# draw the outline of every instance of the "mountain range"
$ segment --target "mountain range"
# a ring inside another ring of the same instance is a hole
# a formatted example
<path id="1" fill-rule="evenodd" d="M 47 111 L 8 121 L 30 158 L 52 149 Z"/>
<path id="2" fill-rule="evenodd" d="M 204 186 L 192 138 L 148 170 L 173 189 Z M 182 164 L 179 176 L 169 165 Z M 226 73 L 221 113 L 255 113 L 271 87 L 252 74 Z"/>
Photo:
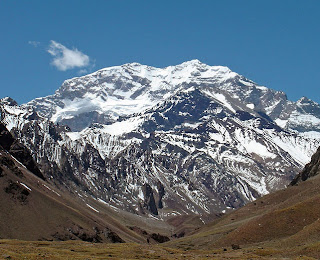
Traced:
<path id="1" fill-rule="evenodd" d="M 116 211 L 123 210 L 132 214 L 163 220 L 190 214 L 197 214 L 202 222 L 206 222 L 216 214 L 222 214 L 242 206 L 262 196 L 287 186 L 303 168 L 320 145 L 320 105 L 304 96 L 296 102 L 287 99 L 285 93 L 264 87 L 232 71 L 228 67 L 206 65 L 196 59 L 176 66 L 158 68 L 132 63 L 103 69 L 88 75 L 67 80 L 62 85 L 53 95 L 34 99 L 26 104 L 19 105 L 9 97 L 0 100 L 1 121 L 12 134 L 26 148 L 38 166 L 40 172 L 49 183 L 60 190 L 65 190 L 84 202 L 92 199 Z"/>
<path id="2" fill-rule="evenodd" d="M 319 259 L 319 192 L 320 146 L 310 161 L 287 188 L 262 197 L 237 210 L 216 218 L 213 222 L 203 225 L 197 215 L 179 216 L 173 217 L 162 223 L 153 218 L 143 218 L 128 214 L 124 211 L 114 211 L 104 204 L 89 197 L 91 204 L 85 203 L 66 191 L 59 190 L 48 182 L 40 173 L 28 150 L 0 124 L 0 194 L 1 198 L 0 209 L 0 236 L 1 242 L 0 253 L 4 259 L 21 259 L 42 257 L 60 259 L 85 259 L 89 257 L 95 259 L 108 258 L 125 259 L 134 258 L 169 259 L 201 258 L 226 259 L 250 259 L 254 258 L 265 259 L 301 258 Z M 52 242 L 52 240 L 82 240 L 86 242 Z M 164 243 L 161 247 L 154 245 L 154 243 Z M 170 238 L 163 234 L 171 232 Z M 157 231 L 162 233 L 150 233 Z"/>

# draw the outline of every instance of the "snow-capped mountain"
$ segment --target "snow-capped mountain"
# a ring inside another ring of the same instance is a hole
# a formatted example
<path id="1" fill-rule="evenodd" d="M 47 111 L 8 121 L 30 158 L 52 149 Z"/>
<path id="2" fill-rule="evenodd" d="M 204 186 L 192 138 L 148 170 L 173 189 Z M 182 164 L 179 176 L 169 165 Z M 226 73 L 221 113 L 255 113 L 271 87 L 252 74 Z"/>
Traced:
<path id="1" fill-rule="evenodd" d="M 80 196 L 89 195 L 110 205 L 136 213 L 157 215 L 163 217 L 178 214 L 192 213 L 203 214 L 225 211 L 229 208 L 236 208 L 263 195 L 287 185 L 309 160 L 320 144 L 320 105 L 304 97 L 296 102 L 288 101 L 285 93 L 260 86 L 225 67 L 205 65 L 196 59 L 182 64 L 161 69 L 135 63 L 103 69 L 89 75 L 68 80 L 51 96 L 35 99 L 20 107 L 8 98 L 1 101 L 1 120 L 30 150 L 47 177 L 58 186 L 71 190 Z"/>
<path id="2" fill-rule="evenodd" d="M 28 103 L 48 117 L 54 122 L 66 123 L 74 130 L 81 130 L 95 122 L 108 124 L 117 120 L 119 116 L 124 116 L 140 112 L 151 107 L 159 102 L 170 96 L 184 83 L 194 82 L 201 83 L 210 82 L 214 78 L 214 84 L 220 84 L 238 75 L 230 71 L 228 68 L 219 66 L 213 67 L 206 65 L 197 60 L 193 60 L 177 66 L 172 66 L 162 69 L 152 67 L 134 63 L 103 69 L 83 77 L 66 80 L 54 95 L 42 98 L 38 98 Z"/>

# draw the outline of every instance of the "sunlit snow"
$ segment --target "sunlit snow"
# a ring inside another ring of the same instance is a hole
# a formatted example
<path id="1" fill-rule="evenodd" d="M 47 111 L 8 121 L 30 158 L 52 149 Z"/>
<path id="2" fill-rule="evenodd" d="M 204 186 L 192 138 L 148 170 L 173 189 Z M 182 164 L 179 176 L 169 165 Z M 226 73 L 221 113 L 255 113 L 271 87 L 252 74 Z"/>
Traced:
<path id="1" fill-rule="evenodd" d="M 236 129 L 235 133 L 236 137 L 239 142 L 238 148 L 244 147 L 247 152 L 256 154 L 262 157 L 263 158 L 274 158 L 277 156 L 276 155 L 268 151 L 267 147 L 266 146 L 247 136 L 240 130 L 242 129 Z"/>
<path id="2" fill-rule="evenodd" d="M 99 213 L 99 211 L 90 205 L 88 204 L 86 204 L 89 208 L 98 213 Z"/>
<path id="3" fill-rule="evenodd" d="M 21 185 L 27 189 L 27 190 L 32 191 L 31 187 L 30 189 L 26 184 L 20 182 Z"/>
<path id="4" fill-rule="evenodd" d="M 231 111 L 235 113 L 236 112 L 232 105 L 231 105 L 223 94 L 213 92 L 205 91 L 203 92 L 217 100 L 223 105 L 226 107 Z"/>
<path id="5" fill-rule="evenodd" d="M 277 125 L 281 127 L 281 128 L 285 128 L 288 121 L 289 120 L 284 120 L 277 118 L 275 121 Z"/>
<path id="6" fill-rule="evenodd" d="M 137 128 L 143 121 L 143 118 L 129 118 L 131 119 L 119 122 L 114 123 L 110 125 L 104 125 L 102 129 L 100 130 L 104 133 L 107 133 L 111 135 L 122 135 L 122 134 L 131 132 Z"/>
<path id="7" fill-rule="evenodd" d="M 254 109 L 255 105 L 251 103 L 249 104 L 246 105 L 246 106 L 251 109 Z"/>

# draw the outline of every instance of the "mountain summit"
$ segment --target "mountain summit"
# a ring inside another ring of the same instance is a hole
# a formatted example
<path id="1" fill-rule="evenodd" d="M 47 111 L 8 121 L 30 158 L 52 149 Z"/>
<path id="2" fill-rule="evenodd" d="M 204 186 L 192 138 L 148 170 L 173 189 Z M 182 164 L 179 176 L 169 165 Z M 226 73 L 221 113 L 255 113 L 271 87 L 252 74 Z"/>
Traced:
<path id="1" fill-rule="evenodd" d="M 210 213 L 220 213 L 232 208 L 237 208 L 263 195 L 286 186 L 310 159 L 320 144 L 320 105 L 304 97 L 297 102 L 289 101 L 284 93 L 261 86 L 225 67 L 205 65 L 196 59 L 179 65 L 159 68 L 133 63 L 103 69 L 85 76 L 66 80 L 53 95 L 35 99 L 21 106 L 3 99 L 0 106 L 2 122 L 30 151 L 48 180 L 57 186 L 64 187 L 82 198 L 90 196 L 108 205 L 134 213 L 163 219 L 176 215 L 194 213 L 202 216 L 202 220 Z"/>
<path id="2" fill-rule="evenodd" d="M 164 100 L 179 90 L 191 86 L 201 86 L 201 88 L 216 92 L 225 92 L 224 99 L 232 104 L 241 103 L 249 108 L 266 114 L 281 126 L 293 128 L 299 130 L 303 129 L 308 131 L 320 129 L 320 124 L 318 120 L 320 113 L 320 108 L 318 104 L 304 97 L 297 102 L 288 101 L 286 95 L 280 91 L 275 91 L 256 84 L 226 67 L 205 65 L 198 60 L 190 60 L 179 65 L 162 68 L 157 68 L 135 63 L 131 63 L 103 69 L 85 76 L 66 80 L 54 95 L 35 99 L 28 103 L 33 106 L 52 121 L 66 124 L 76 131 L 82 130 L 94 123 L 110 124 L 116 121 L 118 117 L 141 112 Z"/>
<path id="3" fill-rule="evenodd" d="M 114 122 L 118 117 L 141 112 L 146 109 L 151 107 L 171 95 L 183 85 L 192 82 L 200 84 L 214 80 L 216 84 L 220 84 L 237 76 L 237 74 L 232 72 L 227 68 L 218 66 L 211 67 L 197 60 L 193 60 L 176 66 L 172 66 L 161 69 L 135 63 L 126 64 L 118 66 L 102 69 L 96 72 L 82 77 L 66 80 L 54 95 L 42 98 L 38 98 L 28 103 L 33 106 L 52 121 L 67 124 L 74 130 L 81 130 L 89 126 L 93 123 L 101 123 L 108 124 Z"/>

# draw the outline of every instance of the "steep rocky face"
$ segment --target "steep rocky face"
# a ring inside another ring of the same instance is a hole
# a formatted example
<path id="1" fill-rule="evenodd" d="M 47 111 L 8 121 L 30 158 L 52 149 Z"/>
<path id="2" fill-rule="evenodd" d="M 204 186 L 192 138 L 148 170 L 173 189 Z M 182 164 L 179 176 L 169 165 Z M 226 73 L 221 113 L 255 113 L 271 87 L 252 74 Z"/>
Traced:
<path id="1" fill-rule="evenodd" d="M 144 198 L 144 202 L 143 207 L 145 208 L 153 214 L 156 215 L 158 215 L 158 212 L 156 204 L 153 193 L 153 191 L 150 185 L 148 184 L 146 184 L 141 187 L 143 187 L 142 190 Z"/>
<path id="2" fill-rule="evenodd" d="M 52 96 L 35 99 L 26 105 L 18 106 L 6 99 L 1 102 L 1 120 L 19 140 L 29 149 L 48 179 L 57 186 L 62 187 L 82 196 L 90 196 L 103 201 L 111 206 L 139 214 L 152 214 L 159 218 L 188 213 L 205 214 L 224 211 L 230 208 L 237 208 L 256 198 L 285 186 L 300 170 L 320 144 L 319 126 L 315 120 L 319 118 L 316 102 L 305 99 L 295 102 L 288 101 L 284 93 L 260 86 L 224 67 L 212 67 L 197 61 L 190 61 L 177 66 L 160 69 L 141 65 L 136 63 L 104 69 L 86 76 L 69 80 Z M 61 124 L 70 123 L 71 129 Z"/>
<path id="3" fill-rule="evenodd" d="M 299 183 L 317 175 L 320 174 L 320 146 L 312 157 L 311 160 L 311 162 L 307 164 L 301 172 L 294 178 L 290 184 L 291 185 L 295 185 Z"/>
<path id="4" fill-rule="evenodd" d="M 16 140 L 15 139 L 2 123 L 0 123 L 0 145 L 4 150 L 8 152 L 15 158 L 20 162 L 30 171 L 42 179 L 46 179 L 42 173 L 39 169 L 37 164 L 36 164 L 29 151 L 29 150 Z"/>
<path id="5" fill-rule="evenodd" d="M 11 134 L 1 122 L 0 125 L 0 145 L 6 150 L 10 150 L 11 145 L 13 144 L 15 140 Z"/>

